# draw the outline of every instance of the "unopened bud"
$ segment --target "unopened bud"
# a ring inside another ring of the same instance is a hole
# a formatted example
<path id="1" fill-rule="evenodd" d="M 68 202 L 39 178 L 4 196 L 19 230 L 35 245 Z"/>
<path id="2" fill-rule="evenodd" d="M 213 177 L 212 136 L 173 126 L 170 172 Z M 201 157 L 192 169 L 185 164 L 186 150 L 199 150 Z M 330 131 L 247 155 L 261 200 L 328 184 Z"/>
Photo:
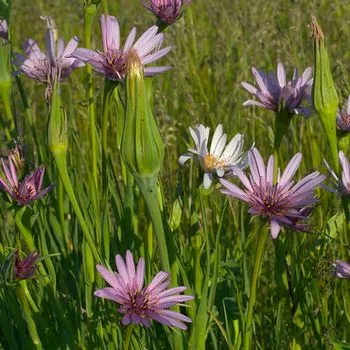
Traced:
<path id="1" fill-rule="evenodd" d="M 312 17 L 311 25 L 314 44 L 314 63 L 315 67 L 313 87 L 313 101 L 314 107 L 320 117 L 324 129 L 328 139 L 335 167 L 338 168 L 338 156 L 336 132 L 336 120 L 338 105 L 338 97 L 335 85 L 332 76 L 330 66 L 328 53 L 324 41 L 324 35 L 321 28 L 317 22 L 316 18 Z"/>
<path id="2" fill-rule="evenodd" d="M 121 147 L 121 153 L 124 161 L 133 175 L 140 178 L 158 176 L 163 160 L 164 154 L 164 145 L 162 140 L 152 111 L 151 96 L 151 88 L 150 81 L 146 81 L 144 77 L 143 67 L 136 51 L 131 50 L 127 59 L 126 92 L 126 112 Z"/>

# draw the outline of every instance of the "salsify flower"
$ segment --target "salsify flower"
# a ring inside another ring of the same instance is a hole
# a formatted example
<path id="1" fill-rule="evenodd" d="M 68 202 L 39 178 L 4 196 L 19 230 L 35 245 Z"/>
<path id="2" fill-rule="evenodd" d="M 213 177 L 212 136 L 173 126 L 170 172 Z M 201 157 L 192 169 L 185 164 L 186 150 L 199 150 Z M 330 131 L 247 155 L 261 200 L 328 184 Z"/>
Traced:
<path id="1" fill-rule="evenodd" d="M 270 157 L 266 168 L 261 155 L 257 149 L 254 148 L 248 152 L 248 159 L 250 171 L 249 179 L 240 168 L 234 171 L 245 187 L 245 191 L 241 189 L 227 180 L 221 179 L 220 181 L 224 188 L 221 192 L 234 198 L 237 198 L 245 202 L 250 206 L 249 213 L 254 215 L 266 217 L 270 220 L 271 235 L 275 239 L 277 238 L 281 228 L 281 226 L 285 225 L 297 230 L 305 230 L 306 226 L 302 221 L 308 219 L 310 208 L 318 199 L 314 196 L 314 189 L 326 178 L 317 171 L 310 174 L 295 184 L 292 178 L 299 167 L 302 157 L 301 153 L 297 153 L 289 162 L 281 177 L 278 169 L 278 175 L 277 182 L 274 181 L 274 170 L 275 162 L 273 154 Z"/>
<path id="2" fill-rule="evenodd" d="M 39 254 L 35 251 L 31 253 L 26 257 L 23 260 L 20 258 L 18 250 L 15 253 L 15 258 L 13 270 L 13 274 L 15 279 L 22 280 L 28 279 L 32 277 L 35 273 L 37 269 L 37 265 L 36 265 L 40 258 Z"/>
<path id="3" fill-rule="evenodd" d="M 242 82 L 241 84 L 243 88 L 255 96 L 259 100 L 248 100 L 243 103 L 243 106 L 255 105 L 263 108 L 277 112 L 283 109 L 287 109 L 290 114 L 302 114 L 306 116 L 309 116 L 311 112 L 309 108 L 301 104 L 306 100 L 310 101 L 311 97 L 311 86 L 313 81 L 312 76 L 312 71 L 311 67 L 306 68 L 301 76 L 298 75 L 298 71 L 295 67 L 292 80 L 287 82 L 285 69 L 282 63 L 278 63 L 277 68 L 277 76 L 273 71 L 267 74 L 263 70 L 259 70 L 253 67 L 252 72 L 255 78 L 258 88 L 246 82 Z"/>
<path id="4" fill-rule="evenodd" d="M 340 164 L 342 168 L 342 177 L 340 180 L 337 175 L 331 168 L 328 163 L 324 159 L 324 163 L 329 171 L 333 178 L 333 184 L 336 188 L 335 190 L 330 188 L 328 188 L 330 191 L 334 192 L 338 192 L 343 195 L 346 196 L 350 196 L 350 163 L 343 151 L 339 151 L 339 158 Z"/>
<path id="5" fill-rule="evenodd" d="M 8 39 L 8 28 L 7 21 L 4 19 L 0 19 L 0 38 L 2 38 L 6 40 Z"/>
<path id="6" fill-rule="evenodd" d="M 201 124 L 197 124 L 195 129 L 189 128 L 192 137 L 195 144 L 195 148 L 188 148 L 189 153 L 179 156 L 179 162 L 182 166 L 188 160 L 192 158 L 198 158 L 205 173 L 204 174 L 203 184 L 205 188 L 209 188 L 214 178 L 215 174 L 219 177 L 223 177 L 227 173 L 233 173 L 233 168 L 243 168 L 246 162 L 246 158 L 242 151 L 244 143 L 244 137 L 242 134 L 238 134 L 231 139 L 231 140 L 226 147 L 227 134 L 223 133 L 223 126 L 219 124 L 214 133 L 211 143 L 210 149 L 208 152 L 208 145 L 210 128 L 206 127 Z"/>
<path id="7" fill-rule="evenodd" d="M 347 102 L 344 107 L 340 110 L 338 110 L 337 115 L 336 123 L 337 127 L 339 130 L 349 132 L 350 130 L 350 94 L 347 101 Z"/>
<path id="8" fill-rule="evenodd" d="M 53 19 L 49 16 L 40 17 L 47 22 L 48 29 L 45 37 L 46 53 L 40 50 L 40 49 L 36 42 L 32 39 L 27 40 L 23 45 L 26 56 L 20 54 L 16 54 L 16 63 L 19 68 L 19 70 L 32 79 L 45 83 L 47 85 L 46 96 L 48 100 L 56 78 L 62 80 L 67 78 L 71 73 L 73 69 L 83 66 L 85 64 L 78 59 L 71 57 L 71 55 L 78 45 L 78 39 L 76 36 L 71 39 L 65 48 L 63 39 L 57 39 L 57 31 Z"/>
<path id="9" fill-rule="evenodd" d="M 46 195 L 49 191 L 53 189 L 53 183 L 44 189 L 42 189 L 43 177 L 44 177 L 45 169 L 42 167 L 40 167 L 24 178 L 23 181 L 19 182 L 17 174 L 16 167 L 11 156 L 8 159 L 8 166 L 2 158 L 1 160 L 3 172 L 7 181 L 0 178 L 0 188 L 6 192 L 16 201 L 18 205 L 26 205 L 33 201 L 38 199 Z"/>
<path id="10" fill-rule="evenodd" d="M 339 278 L 343 278 L 350 279 L 350 264 L 349 264 L 344 261 L 340 260 L 336 260 L 334 266 L 335 264 L 335 276 Z"/>
<path id="11" fill-rule="evenodd" d="M 136 35 L 136 29 L 134 28 L 131 30 L 126 40 L 124 47 L 120 47 L 120 35 L 119 24 L 116 18 L 112 16 L 101 15 L 101 27 L 103 46 L 103 52 L 82 48 L 77 49 L 72 56 L 92 65 L 95 71 L 105 76 L 110 80 L 123 81 L 126 74 L 126 64 L 128 53 L 132 50 L 136 51 L 140 59 L 142 66 L 151 63 L 159 59 L 165 55 L 170 51 L 170 47 L 160 49 L 164 39 L 164 34 L 160 33 L 157 34 L 158 26 L 153 26 L 143 33 L 139 39 L 134 43 Z M 169 65 L 156 67 L 144 67 L 144 72 L 147 77 L 170 69 Z"/>
<path id="12" fill-rule="evenodd" d="M 145 263 L 143 257 L 138 261 L 136 269 L 132 253 L 127 250 L 125 263 L 121 255 L 116 255 L 116 264 L 118 272 L 112 272 L 101 265 L 96 265 L 97 269 L 101 275 L 108 283 L 110 287 L 103 288 L 95 291 L 94 295 L 98 297 L 109 299 L 120 305 L 118 311 L 124 315 L 121 321 L 123 325 L 134 324 L 140 324 L 149 328 L 152 319 L 168 326 L 176 327 L 185 330 L 187 328 L 184 322 L 190 323 L 191 319 L 178 312 L 173 311 L 169 309 L 170 307 L 193 299 L 192 295 L 178 295 L 187 289 L 184 286 L 167 289 L 170 282 L 168 273 L 162 271 L 157 274 L 148 286 L 144 286 L 145 268 Z"/>
<path id="13" fill-rule="evenodd" d="M 192 0 L 142 0 L 143 5 L 159 19 L 159 20 L 167 25 L 171 25 L 181 16 L 184 5 L 190 3 Z"/>

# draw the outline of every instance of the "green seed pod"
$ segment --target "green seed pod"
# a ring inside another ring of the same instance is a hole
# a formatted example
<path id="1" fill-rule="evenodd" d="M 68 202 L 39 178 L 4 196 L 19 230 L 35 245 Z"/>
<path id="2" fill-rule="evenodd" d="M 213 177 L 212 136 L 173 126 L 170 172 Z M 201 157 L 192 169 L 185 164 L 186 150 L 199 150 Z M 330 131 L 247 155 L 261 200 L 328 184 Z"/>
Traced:
<path id="1" fill-rule="evenodd" d="M 146 81 L 144 77 L 143 67 L 136 52 L 132 51 L 128 54 L 127 65 L 126 88 L 126 107 L 124 127 L 121 145 L 121 152 L 123 160 L 135 178 L 151 178 L 158 176 L 164 157 L 164 145 L 159 132 L 152 110 L 150 81 Z"/>
<path id="2" fill-rule="evenodd" d="M 335 85 L 332 76 L 330 66 L 328 53 L 324 41 L 324 35 L 315 17 L 312 17 L 312 21 L 311 25 L 314 42 L 314 63 L 315 69 L 313 87 L 313 102 L 315 109 L 320 117 L 323 127 L 327 136 L 331 151 L 335 168 L 338 170 L 338 156 L 336 130 L 336 117 L 338 106 L 338 97 Z"/>

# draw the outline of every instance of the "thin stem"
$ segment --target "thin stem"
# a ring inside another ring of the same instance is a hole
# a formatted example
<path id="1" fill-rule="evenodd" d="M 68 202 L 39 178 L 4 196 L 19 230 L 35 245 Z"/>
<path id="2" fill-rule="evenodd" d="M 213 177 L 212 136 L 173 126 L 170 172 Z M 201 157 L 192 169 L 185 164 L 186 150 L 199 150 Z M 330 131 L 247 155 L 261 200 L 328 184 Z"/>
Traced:
<path id="1" fill-rule="evenodd" d="M 133 324 L 129 324 L 127 327 L 125 336 L 124 345 L 124 350 L 129 350 L 130 343 L 134 325 Z"/>
<path id="2" fill-rule="evenodd" d="M 108 15 L 108 1 L 106 0 L 101 0 L 101 5 L 102 13 L 106 15 Z"/>
<path id="3" fill-rule="evenodd" d="M 252 333 L 253 312 L 256 299 L 257 282 L 260 274 L 260 271 L 263 258 L 263 255 L 268 236 L 268 232 L 262 229 L 262 233 L 258 233 L 261 235 L 258 241 L 256 250 L 254 267 L 253 272 L 250 289 L 249 301 L 246 322 L 243 347 L 244 350 L 249 350 L 251 341 Z"/>
<path id="4" fill-rule="evenodd" d="M 100 257 L 95 244 L 93 240 L 89 229 L 85 221 L 76 197 L 68 175 L 66 157 L 65 153 L 57 152 L 52 152 L 56 163 L 59 174 L 61 178 L 66 191 L 69 198 L 78 220 L 83 231 L 84 236 L 87 242 L 96 261 L 101 261 Z"/>
<path id="5" fill-rule="evenodd" d="M 98 182 L 97 151 L 96 121 L 95 105 L 94 98 L 94 90 L 92 76 L 92 68 L 90 64 L 86 64 L 87 87 L 86 92 L 88 103 L 88 110 L 90 122 L 91 142 L 91 159 L 92 173 L 96 188 L 98 190 Z M 96 5 L 90 3 L 84 10 L 84 31 L 85 47 L 90 49 L 91 45 L 91 29 L 94 18 L 97 10 Z"/>
<path id="6" fill-rule="evenodd" d="M 163 223 L 163 219 L 158 197 L 157 192 L 156 178 L 145 178 L 135 177 L 136 180 L 139 187 L 144 198 L 150 214 L 152 222 L 156 236 L 161 262 L 161 266 L 164 271 L 169 272 L 171 271 L 170 266 L 167 245 Z"/>

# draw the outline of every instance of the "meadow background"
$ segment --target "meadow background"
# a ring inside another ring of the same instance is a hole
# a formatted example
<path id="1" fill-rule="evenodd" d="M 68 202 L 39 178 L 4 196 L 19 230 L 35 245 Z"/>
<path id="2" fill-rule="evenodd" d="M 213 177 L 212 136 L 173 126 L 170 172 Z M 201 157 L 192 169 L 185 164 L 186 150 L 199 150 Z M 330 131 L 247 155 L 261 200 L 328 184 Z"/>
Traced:
<path id="1" fill-rule="evenodd" d="M 182 311 L 194 320 L 187 331 L 171 330 L 154 322 L 150 329 L 135 327 L 132 337 L 132 348 L 139 349 L 227 349 L 241 349 L 256 242 L 262 230 L 269 230 L 265 220 L 252 219 L 245 204 L 224 197 L 215 185 L 203 195 L 201 189 L 202 171 L 194 161 L 181 169 L 177 159 L 192 143 L 187 127 L 201 123 L 214 129 L 220 122 L 230 138 L 238 132 L 244 134 L 246 151 L 254 142 L 266 160 L 273 151 L 273 113 L 258 108 L 245 108 L 241 105 L 250 95 L 239 86 L 241 81 L 253 82 L 251 66 L 275 72 L 278 60 L 284 63 L 290 78 L 294 67 L 302 71 L 313 64 L 313 47 L 309 26 L 311 14 L 316 16 L 326 35 L 332 70 L 341 104 L 350 93 L 350 5 L 342 0 L 290 1 L 193 0 L 181 19 L 165 31 L 166 43 L 174 47 L 162 62 L 173 66 L 172 70 L 154 78 L 154 111 L 166 148 L 160 184 L 166 235 L 174 244 L 173 258 L 177 263 L 178 285 L 186 285 L 195 299 Z M 40 342 L 35 344 L 15 285 L 0 287 L 0 349 L 121 349 L 125 333 L 115 304 L 93 297 L 93 291 L 106 285 L 94 268 L 96 260 L 87 258 L 88 251 L 79 222 L 59 181 L 55 165 L 46 146 L 48 112 L 44 97 L 44 86 L 21 75 L 12 87 L 12 106 L 16 122 L 16 136 L 25 146 L 27 160 L 34 165 L 45 165 L 47 172 L 45 183 L 54 182 L 57 186 L 53 192 L 24 211 L 21 222 L 34 238 L 36 248 L 44 258 L 37 277 L 26 282 L 26 290 L 33 301 L 28 306 Z M 332 263 L 336 259 L 350 260 L 349 237 L 344 237 L 342 208 L 339 196 L 320 189 L 320 201 L 313 213 L 311 234 L 284 230 L 276 241 L 269 238 L 260 274 L 254 317 L 252 349 L 350 349 L 350 281 L 334 279 Z M 114 256 L 131 249 L 135 257 L 145 256 L 148 281 L 159 269 L 159 256 L 148 212 L 140 192 L 135 186 L 132 216 L 123 210 L 124 194 L 122 170 L 118 148 L 120 125 L 112 112 L 109 142 L 110 158 L 108 211 L 95 212 L 93 201 L 102 202 L 103 193 L 92 199 L 90 159 L 90 130 L 86 96 L 86 69 L 74 70 L 68 81 L 62 84 L 62 101 L 67 112 L 69 144 L 68 149 L 69 175 L 89 228 L 108 233 L 109 256 L 106 260 L 115 271 Z M 44 49 L 45 23 L 39 19 L 42 14 L 54 17 L 60 36 L 68 40 L 75 34 L 80 38 L 80 47 L 84 47 L 84 1 L 56 1 L 18 0 L 12 2 L 10 17 L 13 51 L 22 52 L 23 41 L 31 37 Z M 317 170 L 327 173 L 321 159 L 332 160 L 317 114 L 306 120 L 301 116 L 294 116 L 288 134 L 282 143 L 280 164 L 283 168 L 295 153 L 302 152 L 303 159 L 297 178 Z M 122 42 L 135 24 L 139 35 L 155 21 L 138 0 L 108 1 L 109 13 L 119 18 Z M 5 257 L 15 246 L 28 253 L 15 218 L 16 209 L 1 199 L 0 254 Z M 98 130 L 100 125 L 103 94 L 103 77 L 93 74 Z M 98 12 L 93 25 L 92 47 L 102 49 Z M 1 156 L 7 156 L 10 144 L 2 131 Z M 25 109 L 18 85 L 22 87 L 28 104 Z M 30 122 L 30 115 L 34 121 L 35 133 Z M 0 104 L 0 116 L 5 112 Z"/>

